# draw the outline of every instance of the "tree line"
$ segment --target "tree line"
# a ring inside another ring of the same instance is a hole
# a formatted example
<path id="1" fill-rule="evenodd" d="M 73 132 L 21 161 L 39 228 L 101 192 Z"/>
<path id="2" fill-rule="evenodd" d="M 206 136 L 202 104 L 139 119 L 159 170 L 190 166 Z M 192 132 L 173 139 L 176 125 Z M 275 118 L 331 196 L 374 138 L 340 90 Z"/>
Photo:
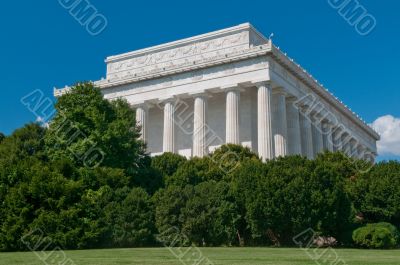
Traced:
<path id="1" fill-rule="evenodd" d="M 174 239 L 174 232 L 186 235 L 175 245 L 220 246 L 294 246 L 296 237 L 311 228 L 319 238 L 334 238 L 337 245 L 378 248 L 397 247 L 399 243 L 400 209 L 400 163 L 393 161 L 372 165 L 367 162 L 350 158 L 342 153 L 323 153 L 313 161 L 297 155 L 262 162 L 256 154 L 241 146 L 227 145 L 221 147 L 207 157 L 187 159 L 176 154 L 168 153 L 152 158 L 146 153 L 146 147 L 139 137 L 140 128 L 135 125 L 135 114 L 127 102 L 122 100 L 110 101 L 104 100 L 100 90 L 89 83 L 75 85 L 72 91 L 59 98 L 55 106 L 57 113 L 47 128 L 33 123 L 18 129 L 10 136 L 0 135 L 0 251 L 26 250 L 44 234 L 49 243 L 65 249 L 78 249 L 124 247 L 148 247 L 161 245 L 157 235 L 169 235 Z M 87 159 L 88 150 L 97 150 L 96 155 Z"/>

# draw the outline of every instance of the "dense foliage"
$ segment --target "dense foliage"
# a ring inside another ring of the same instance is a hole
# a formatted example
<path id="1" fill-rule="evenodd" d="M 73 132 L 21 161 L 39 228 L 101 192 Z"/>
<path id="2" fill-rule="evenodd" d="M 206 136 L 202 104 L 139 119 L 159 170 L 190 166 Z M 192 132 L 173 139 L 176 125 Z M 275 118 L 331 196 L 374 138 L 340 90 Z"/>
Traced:
<path id="1" fill-rule="evenodd" d="M 247 148 L 234 145 L 224 145 L 208 157 L 188 159 L 176 154 L 168 153 L 152 158 L 146 153 L 145 144 L 139 140 L 139 130 L 135 123 L 135 113 L 125 101 L 118 100 L 110 102 L 102 98 L 101 92 L 89 83 L 77 84 L 69 93 L 60 97 L 56 105 L 57 114 L 47 129 L 35 124 L 29 124 L 8 136 L 0 135 L 0 251 L 26 250 L 41 240 L 58 247 L 71 249 L 156 246 L 160 244 L 158 235 L 168 236 L 174 244 L 206 246 L 263 245 L 294 245 L 293 238 L 305 231 L 312 229 L 319 237 L 334 237 L 342 245 L 352 244 L 352 235 L 357 246 L 368 247 L 393 247 L 394 230 L 388 225 L 366 225 L 384 221 L 400 227 L 400 164 L 396 162 L 382 162 L 372 167 L 367 163 L 351 159 L 340 153 L 323 153 L 312 161 L 300 156 L 291 156 L 263 162 Z M 374 243 L 364 243 L 372 238 Z"/>
<path id="2" fill-rule="evenodd" d="M 350 194 L 352 195 L 355 208 L 359 212 L 361 217 L 367 222 L 371 222 L 372 223 L 385 221 L 386 222 L 392 223 L 398 227 L 400 227 L 400 163 L 392 161 L 385 163 L 380 163 L 376 165 L 366 174 L 357 175 L 356 179 L 352 181 L 350 188 Z"/>
<path id="3" fill-rule="evenodd" d="M 77 248 L 147 246 L 155 243 L 154 211 L 150 193 L 162 186 L 161 174 L 151 168 L 151 160 L 145 152 L 145 145 L 138 140 L 139 132 L 135 125 L 135 113 L 126 102 L 119 100 L 111 102 L 104 100 L 99 90 L 94 88 L 91 84 L 78 84 L 71 93 L 60 97 L 56 106 L 57 114 L 47 130 L 36 124 L 30 124 L 8 136 L 0 143 L 0 200 L 2 204 L 0 208 L 0 250 L 16 250 L 27 249 L 29 244 L 34 245 L 38 239 L 38 234 L 44 234 L 53 245 L 71 249 Z"/>
<path id="4" fill-rule="evenodd" d="M 399 244 L 400 237 L 398 229 L 394 226 L 388 223 L 375 223 L 373 224 L 367 224 L 366 226 L 356 229 L 353 233 L 353 239 L 357 246 L 368 248 L 396 248 Z"/>

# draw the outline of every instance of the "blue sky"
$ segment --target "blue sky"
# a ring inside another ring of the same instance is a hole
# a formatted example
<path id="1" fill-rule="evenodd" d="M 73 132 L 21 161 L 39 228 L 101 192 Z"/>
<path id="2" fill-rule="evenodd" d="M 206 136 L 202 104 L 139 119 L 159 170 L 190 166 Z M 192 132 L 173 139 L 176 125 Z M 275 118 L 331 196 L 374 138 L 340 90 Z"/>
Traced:
<path id="1" fill-rule="evenodd" d="M 51 98 L 54 86 L 61 87 L 81 80 L 96 80 L 105 76 L 104 57 L 216 30 L 246 22 L 250 22 L 266 36 L 273 32 L 275 44 L 279 46 L 311 73 L 332 92 L 370 123 L 383 116 L 387 116 L 379 122 L 379 128 L 386 130 L 384 152 L 380 159 L 399 158 L 400 150 L 396 149 L 400 144 L 400 77 L 398 63 L 400 59 L 400 20 L 398 14 L 400 7 L 400 1 L 396 0 L 376 1 L 372 0 L 359 0 L 369 13 L 376 18 L 377 26 L 368 36 L 362 36 L 350 25 L 329 5 L 328 0 L 308 1 L 288 0 L 237 1 L 233 0 L 173 1 L 135 1 L 121 0 L 107 1 L 93 0 L 89 1 L 107 18 L 108 26 L 99 36 L 91 36 L 60 4 L 58 0 L 48 0 L 34 1 L 4 1 L 0 10 L 0 28 L 2 37 L 0 43 L 2 59 L 0 66 L 1 89 L 0 106 L 0 131 L 9 134 L 15 129 L 37 118 L 19 102 L 21 98 L 35 89 L 40 89 Z"/>

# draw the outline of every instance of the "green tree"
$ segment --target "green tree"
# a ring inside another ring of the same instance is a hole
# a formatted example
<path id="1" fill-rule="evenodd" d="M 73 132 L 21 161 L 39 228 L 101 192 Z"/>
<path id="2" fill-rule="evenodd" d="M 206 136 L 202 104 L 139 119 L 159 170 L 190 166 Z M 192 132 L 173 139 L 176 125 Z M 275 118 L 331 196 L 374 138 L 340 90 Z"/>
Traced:
<path id="1" fill-rule="evenodd" d="M 180 217 L 183 221 L 182 228 L 182 232 L 190 238 L 191 242 L 199 246 L 211 246 L 230 245 L 234 244 L 236 240 L 237 224 L 239 217 L 236 205 L 233 198 L 230 194 L 230 188 L 229 184 L 223 181 L 217 182 L 211 181 L 200 183 L 200 184 L 194 187 L 194 191 L 187 201 L 185 206 L 181 211 Z"/>
<path id="2" fill-rule="evenodd" d="M 200 246 L 206 245 L 209 246 L 232 245 L 236 243 L 237 223 L 239 217 L 234 198 L 231 194 L 229 184 L 223 181 L 218 182 L 214 181 L 206 181 L 195 186 L 189 185 L 182 187 L 172 185 L 157 192 L 154 198 L 156 209 L 156 225 L 159 232 L 165 236 L 166 234 L 171 238 L 177 238 L 183 240 L 177 243 L 182 245 L 193 244 Z"/>
<path id="3" fill-rule="evenodd" d="M 215 178 L 219 179 L 223 178 L 218 176 L 213 170 L 215 166 L 212 162 L 208 156 L 204 158 L 194 158 L 187 161 L 181 164 L 181 165 L 172 176 L 166 178 L 166 185 L 176 185 L 181 187 L 185 187 L 187 185 L 196 185 L 200 183 Z"/>
<path id="4" fill-rule="evenodd" d="M 4 134 L 0 132 L 0 143 L 4 140 L 5 136 Z"/>
<path id="5" fill-rule="evenodd" d="M 28 124 L 21 128 L 16 130 L 11 136 L 4 138 L 2 143 L 0 146 L 0 168 L 4 168 L 7 164 L 11 164 L 16 163 L 22 160 L 35 156 L 39 157 L 43 155 L 44 145 L 43 139 L 46 132 L 46 130 L 37 124 L 33 123 Z"/>
<path id="6" fill-rule="evenodd" d="M 240 206 L 244 203 L 246 220 L 251 230 L 252 238 L 257 244 L 270 243 L 292 244 L 292 238 L 310 227 L 325 236 L 332 236 L 339 238 L 341 234 L 347 227 L 351 218 L 351 204 L 344 190 L 345 178 L 351 176 L 343 176 L 341 170 L 337 170 L 334 163 L 322 157 L 317 162 L 311 161 L 299 156 L 291 156 L 270 161 L 263 165 L 251 160 L 244 162 L 234 175 L 237 196 L 241 195 L 245 199 L 238 199 Z"/>
<path id="7" fill-rule="evenodd" d="M 57 160 L 64 157 L 70 158 L 76 165 L 93 167 L 101 165 L 101 166 L 124 169 L 128 175 L 132 176 L 138 173 L 139 169 L 149 162 L 145 153 L 145 147 L 142 141 L 139 140 L 139 129 L 135 122 L 135 113 L 126 101 L 120 100 L 116 100 L 111 102 L 103 98 L 101 91 L 90 83 L 79 83 L 71 89 L 71 91 L 59 98 L 55 106 L 57 113 L 50 125 L 49 131 L 46 135 L 46 146 L 51 160 Z"/>
<path id="8" fill-rule="evenodd" d="M 257 220 L 257 216 L 253 217 L 251 211 L 257 202 L 258 194 L 254 192 L 258 187 L 258 182 L 267 174 L 266 165 L 259 160 L 249 159 L 248 160 L 242 161 L 238 167 L 232 173 L 232 181 L 231 188 L 238 210 L 240 217 L 238 221 L 237 237 L 237 242 L 242 245 L 250 245 L 256 237 L 254 231 L 255 224 L 252 222 Z M 264 220 L 260 220 L 261 223 Z"/>
<path id="9" fill-rule="evenodd" d="M 315 230 L 320 232 L 325 236 L 332 236 L 346 244 L 351 242 L 350 234 L 353 227 L 352 223 L 354 218 L 354 214 L 352 210 L 352 203 L 349 195 L 346 189 L 346 184 L 356 173 L 360 166 L 364 166 L 364 162 L 351 159 L 341 153 L 331 153 L 327 152 L 318 156 L 312 163 L 312 171 L 310 188 L 312 192 L 312 206 L 314 215 L 312 217 L 316 223 Z"/>
<path id="10" fill-rule="evenodd" d="M 152 160 L 151 164 L 153 168 L 159 171 L 162 175 L 164 177 L 172 176 L 183 163 L 187 161 L 188 160 L 184 157 L 180 155 L 168 152 L 161 155 L 152 158 Z"/>
<path id="11" fill-rule="evenodd" d="M 25 180 L 23 176 L 25 177 L 24 171 L 32 164 L 35 164 L 37 160 L 45 159 L 43 153 L 44 146 L 43 137 L 46 130 L 36 124 L 29 124 L 24 127 L 15 131 L 12 135 L 4 139 L 0 147 L 0 202 L 3 199 L 7 191 L 7 189 Z"/>
<path id="12" fill-rule="evenodd" d="M 241 174 L 245 179 L 240 181 L 246 201 L 246 219 L 251 229 L 253 239 L 257 242 L 264 243 L 273 241 L 276 237 L 280 243 L 286 244 L 290 244 L 292 236 L 305 230 L 310 223 L 310 216 L 311 212 L 310 207 L 311 199 L 307 187 L 307 178 L 310 174 L 307 167 L 308 160 L 298 157 L 288 157 L 270 161 L 263 167 L 258 170 L 258 174 L 251 180 L 252 176 L 244 174 L 252 171 L 244 166 L 242 170 L 246 172 Z M 267 237 L 273 234 L 273 238 Z"/>
<path id="13" fill-rule="evenodd" d="M 376 165 L 368 172 L 355 175 L 349 182 L 349 186 L 350 192 L 354 206 L 360 218 L 361 216 L 364 222 L 387 222 L 395 224 L 398 227 L 400 227 L 400 163 L 396 161 L 391 161 L 387 162 L 381 162 Z"/>
<path id="14" fill-rule="evenodd" d="M 115 220 L 114 231 L 113 246 L 128 247 L 136 247 L 151 246 L 155 241 L 154 237 L 155 231 L 154 214 L 153 205 L 147 192 L 140 188 L 133 188 L 117 209 L 116 215 L 113 219 Z"/>
<path id="15" fill-rule="evenodd" d="M 240 145 L 228 144 L 221 146 L 212 153 L 210 158 L 213 163 L 214 168 L 219 170 L 221 172 L 218 174 L 223 174 L 225 178 L 229 178 L 232 172 L 244 161 L 248 159 L 254 159 L 259 160 L 258 156 L 247 147 L 244 147 Z M 217 173 L 219 172 L 214 172 Z"/>
<path id="16" fill-rule="evenodd" d="M 113 246 L 114 226 L 115 221 L 107 217 L 110 211 L 112 212 L 118 209 L 118 205 L 126 196 L 129 192 L 129 188 L 125 187 L 114 190 L 107 185 L 92 189 L 90 188 L 84 190 L 78 205 L 82 212 L 81 227 L 83 231 L 82 236 L 76 244 L 78 248 L 98 248 L 111 247 Z"/>
<path id="17" fill-rule="evenodd" d="M 18 129 L 10 136 L 5 138 L 0 145 L 0 202 L 2 202 L 2 207 L 0 207 L 0 250 L 17 250 L 23 248 L 22 242 L 18 242 L 31 220 L 31 212 L 34 208 L 30 200 L 29 189 L 29 185 L 38 168 L 41 169 L 45 160 L 43 138 L 45 129 L 36 124 L 28 124 L 22 128 Z"/>
<path id="18" fill-rule="evenodd" d="M 153 192 L 161 186 L 161 179 L 151 167 L 151 159 L 144 151 L 145 146 L 139 139 L 139 132 L 135 123 L 135 113 L 126 102 L 119 100 L 111 102 L 104 100 L 100 91 L 91 84 L 86 83 L 75 86 L 71 92 L 61 97 L 56 105 L 57 114 L 48 131 L 34 123 L 16 131 L 10 136 L 5 138 L 0 146 L 0 197 L 2 204 L 0 211 L 0 250 L 22 250 L 28 247 L 19 239 L 31 231 L 40 229 L 56 245 L 67 249 L 122 246 L 141 246 L 151 242 L 154 231 L 154 211 L 146 192 L 134 186 L 141 186 Z M 100 164 L 89 154 L 97 150 Z M 33 236 L 26 238 L 26 242 L 36 243 L 37 237 Z M 127 236 L 120 238 L 122 232 Z"/>
<path id="19" fill-rule="evenodd" d="M 48 236 L 52 238 L 53 243 L 66 248 L 76 248 L 76 242 L 81 236 L 80 231 L 79 210 L 75 206 L 79 201 L 82 188 L 80 183 L 66 178 L 51 164 L 37 160 L 28 164 L 23 163 L 17 164 L 18 177 L 23 180 L 10 187 L 4 198 L 2 209 L 2 219 L 0 231 L 0 245 L 2 250 L 20 250 L 28 248 L 21 242 L 21 238 L 33 230 L 40 230 Z"/>
<path id="20" fill-rule="evenodd" d="M 155 219 L 156 227 L 159 233 L 172 240 L 175 238 L 182 238 L 178 235 L 180 235 L 183 225 L 183 221 L 180 217 L 182 208 L 185 207 L 186 203 L 192 194 L 194 189 L 192 185 L 187 185 L 183 187 L 176 186 L 174 185 L 170 185 L 163 189 L 161 189 L 155 193 L 153 197 L 153 201 L 155 206 Z M 182 242 L 178 242 L 182 245 L 188 244 L 190 242 L 185 242 L 185 240 Z M 165 243 L 172 243 L 170 242 L 162 242 Z"/>

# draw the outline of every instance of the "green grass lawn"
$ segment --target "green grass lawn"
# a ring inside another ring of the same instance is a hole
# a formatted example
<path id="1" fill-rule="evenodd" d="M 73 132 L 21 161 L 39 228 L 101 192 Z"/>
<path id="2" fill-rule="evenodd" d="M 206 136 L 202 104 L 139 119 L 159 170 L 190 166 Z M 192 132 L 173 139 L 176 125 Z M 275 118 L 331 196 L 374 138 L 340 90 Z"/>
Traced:
<path id="1" fill-rule="evenodd" d="M 317 265 L 332 264 L 334 252 L 327 252 L 316 262 L 312 260 L 305 251 L 298 249 L 272 248 L 200 248 L 202 254 L 216 265 Z M 74 263 L 65 263 L 65 265 L 111 265 L 115 264 L 150 265 L 188 265 L 197 264 L 193 260 L 188 262 L 181 263 L 168 249 L 154 248 L 156 249 L 124 249 L 102 250 L 70 251 L 65 252 L 66 256 L 71 259 Z M 335 250 L 340 259 L 346 263 L 338 263 L 338 265 L 346 264 L 349 265 L 400 265 L 400 250 L 381 251 L 373 250 L 359 250 L 342 249 Z M 59 264 L 50 258 L 57 256 L 53 255 L 45 262 L 41 261 L 37 254 L 28 252 L 26 253 L 0 253 L 0 265 L 28 265 Z M 321 255 L 324 250 L 317 250 L 315 255 Z M 58 256 L 58 260 L 62 260 L 62 256 Z M 47 255 L 50 253 L 42 253 L 41 255 Z M 62 255 L 59 251 L 56 255 Z M 194 252 L 188 252 L 188 256 Z M 204 262 L 198 265 L 207 264 Z"/>

